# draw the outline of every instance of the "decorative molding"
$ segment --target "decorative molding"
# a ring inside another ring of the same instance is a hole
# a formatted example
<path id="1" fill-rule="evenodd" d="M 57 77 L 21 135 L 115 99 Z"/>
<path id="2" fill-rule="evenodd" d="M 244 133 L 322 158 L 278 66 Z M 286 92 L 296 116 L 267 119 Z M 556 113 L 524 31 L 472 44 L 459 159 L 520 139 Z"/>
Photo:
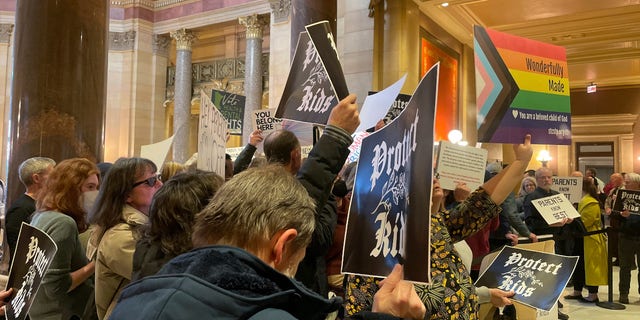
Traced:
<path id="1" fill-rule="evenodd" d="M 262 31 L 264 26 L 268 25 L 269 20 L 266 16 L 255 14 L 251 15 L 237 18 L 240 24 L 246 27 L 246 39 L 260 39 L 264 36 Z"/>
<path id="2" fill-rule="evenodd" d="M 154 55 L 167 56 L 168 56 L 169 51 L 168 49 L 171 42 L 171 37 L 166 35 L 158 34 L 154 34 L 152 40 L 153 51 Z"/>
<path id="3" fill-rule="evenodd" d="M 136 30 L 129 30 L 131 31 L 119 32 L 109 32 L 109 50 L 118 51 L 125 51 L 134 50 L 136 37 Z"/>
<path id="4" fill-rule="evenodd" d="M 269 0 L 270 5 L 274 18 L 274 23 L 285 22 L 289 20 L 291 9 L 291 0 Z"/>
<path id="5" fill-rule="evenodd" d="M 127 7 L 134 6 L 145 7 L 149 9 L 154 9 L 159 7 L 157 3 L 162 1 L 144 0 L 111 0 L 111 7 Z M 181 2 L 185 0 L 183 0 L 177 0 L 177 2 Z"/>
<path id="6" fill-rule="evenodd" d="M 239 58 L 220 59 L 204 62 L 192 64 L 192 71 L 193 95 L 198 94 L 200 88 L 207 87 L 220 88 L 224 87 L 226 91 L 232 90 L 235 92 L 243 91 L 245 72 L 245 57 L 237 57 Z M 175 82 L 175 66 L 171 66 L 167 68 L 166 93 L 166 99 L 173 99 Z M 263 53 L 261 59 L 263 73 L 263 77 L 268 79 L 269 73 L 269 53 Z"/>
<path id="7" fill-rule="evenodd" d="M 197 38 L 194 32 L 191 31 L 184 28 L 178 30 L 170 32 L 170 37 L 176 40 L 176 46 L 177 50 L 191 51 L 192 49 L 191 47 Z"/>
<path id="8" fill-rule="evenodd" d="M 5 44 L 9 44 L 13 30 L 14 26 L 13 24 L 0 24 L 0 43 Z"/>

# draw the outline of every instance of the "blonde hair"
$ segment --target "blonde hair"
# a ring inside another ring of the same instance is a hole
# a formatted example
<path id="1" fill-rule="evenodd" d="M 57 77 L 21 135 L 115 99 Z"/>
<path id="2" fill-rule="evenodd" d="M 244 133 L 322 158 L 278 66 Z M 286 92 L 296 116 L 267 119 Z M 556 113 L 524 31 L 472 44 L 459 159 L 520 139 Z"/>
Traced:
<path id="1" fill-rule="evenodd" d="M 175 175 L 181 173 L 186 172 L 186 166 L 185 166 L 177 162 L 170 161 L 163 163 L 161 170 L 160 169 L 160 174 L 162 181 L 167 181 Z"/>

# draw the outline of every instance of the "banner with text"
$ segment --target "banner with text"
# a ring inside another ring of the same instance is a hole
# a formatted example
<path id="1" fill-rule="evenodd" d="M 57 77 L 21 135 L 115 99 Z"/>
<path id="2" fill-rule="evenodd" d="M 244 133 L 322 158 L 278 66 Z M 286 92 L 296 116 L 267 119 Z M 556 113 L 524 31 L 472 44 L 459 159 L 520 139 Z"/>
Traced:
<path id="1" fill-rule="evenodd" d="M 212 92 L 211 100 L 228 122 L 228 130 L 231 135 L 242 135 L 242 128 L 245 106 L 245 96 L 213 89 Z"/>
<path id="2" fill-rule="evenodd" d="M 457 145 L 445 140 L 439 142 L 436 172 L 436 177 L 439 179 L 440 185 L 443 189 L 454 190 L 458 182 L 465 183 L 471 190 L 475 190 L 484 183 L 485 171 L 485 165 L 487 161 L 488 153 L 486 149 Z"/>
<path id="3" fill-rule="evenodd" d="M 620 212 L 628 210 L 631 214 L 640 214 L 640 191 L 634 190 L 619 189 L 617 190 L 613 206 L 613 210 Z"/>
<path id="4" fill-rule="evenodd" d="M 549 225 L 560 222 L 567 217 L 572 219 L 580 217 L 580 215 L 570 201 L 561 193 L 559 194 L 533 200 L 532 203 L 544 219 Z"/>
<path id="5" fill-rule="evenodd" d="M 395 264 L 403 261 L 405 280 L 426 283 L 430 282 L 430 205 L 432 181 L 434 123 L 437 93 L 439 64 L 435 64 L 423 77 L 405 110 L 391 123 L 367 137 L 363 140 L 357 167 L 356 176 L 346 229 L 342 266 L 342 272 L 346 273 L 385 277 L 390 273 Z"/>
<path id="6" fill-rule="evenodd" d="M 198 169 L 216 173 L 223 177 L 225 176 L 225 149 L 226 143 L 227 121 L 220 111 L 216 107 L 204 91 L 201 91 L 201 97 L 199 121 L 197 167 Z"/>
<path id="7" fill-rule="evenodd" d="M 54 241 L 44 232 L 28 224 L 23 222 L 21 226 L 16 247 L 14 254 L 15 254 L 9 274 L 6 289 L 14 288 L 14 296 L 6 305 L 5 314 L 8 320 L 19 319 L 26 319 L 29 310 L 34 300 L 39 287 L 57 251 L 57 247 Z"/>
<path id="8" fill-rule="evenodd" d="M 555 305 L 571 277 L 578 261 L 578 257 L 565 256 L 505 246 L 486 270 L 475 283 L 476 287 L 485 286 L 489 288 L 496 288 L 506 291 L 516 292 L 512 299 L 532 307 L 548 311 Z"/>
<path id="9" fill-rule="evenodd" d="M 581 200 L 582 196 L 582 189 L 583 177 L 561 177 L 553 176 L 552 179 L 552 184 L 551 189 L 555 190 L 565 195 L 565 196 L 569 201 L 571 203 L 577 203 Z"/>
<path id="10" fill-rule="evenodd" d="M 474 47 L 476 82 L 477 125 L 479 142 L 508 143 L 521 143 L 521 137 L 527 134 L 532 134 L 532 144 L 571 145 L 571 121 L 569 79 L 565 48 L 507 34 L 478 26 L 474 26 Z"/>

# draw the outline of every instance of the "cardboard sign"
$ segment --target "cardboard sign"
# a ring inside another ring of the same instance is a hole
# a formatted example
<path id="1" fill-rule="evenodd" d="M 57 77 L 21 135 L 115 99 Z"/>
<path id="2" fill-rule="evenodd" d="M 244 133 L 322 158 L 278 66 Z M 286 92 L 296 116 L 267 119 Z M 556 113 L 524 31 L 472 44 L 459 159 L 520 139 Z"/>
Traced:
<path id="1" fill-rule="evenodd" d="M 552 185 L 551 189 L 556 190 L 564 195 L 568 199 L 570 203 L 578 203 L 582 198 L 582 191 L 583 177 L 558 177 L 554 176 L 552 179 Z"/>
<path id="2" fill-rule="evenodd" d="M 263 137 L 274 131 L 282 129 L 282 119 L 275 118 L 276 108 L 272 108 L 268 109 L 254 110 L 252 114 L 252 124 L 253 130 L 261 130 Z"/>
<path id="3" fill-rule="evenodd" d="M 570 93 L 566 51 L 563 47 L 556 46 L 508 34 L 474 25 L 474 48 L 475 62 L 478 141 L 498 143 L 521 143 L 521 137 L 527 134 L 532 134 L 532 144 L 571 145 L 571 126 Z"/>
<path id="4" fill-rule="evenodd" d="M 10 320 L 17 319 L 25 319 L 34 300 L 39 287 L 57 251 L 57 247 L 54 241 L 44 232 L 23 222 L 21 226 L 15 251 L 15 256 L 13 260 L 7 284 L 7 288 L 14 288 L 14 295 L 10 302 L 6 304 L 6 312 L 5 316 Z"/>
<path id="5" fill-rule="evenodd" d="M 634 190 L 618 189 L 615 195 L 613 206 L 613 210 L 620 212 L 628 210 L 631 214 L 640 214 L 640 191 Z"/>
<path id="6" fill-rule="evenodd" d="M 359 158 L 349 214 L 347 223 L 342 265 L 342 272 L 362 275 L 386 277 L 397 262 L 404 261 L 404 275 L 407 280 L 425 283 L 430 282 L 430 202 L 432 189 L 433 143 L 439 64 L 436 64 L 422 79 L 405 110 L 392 122 L 363 140 Z"/>
<path id="7" fill-rule="evenodd" d="M 242 135 L 242 128 L 246 98 L 244 96 L 214 89 L 212 92 L 211 101 L 221 113 L 228 122 L 228 130 L 231 135 Z"/>
<path id="8" fill-rule="evenodd" d="M 209 97 L 201 90 L 201 98 L 199 122 L 197 167 L 198 169 L 216 173 L 223 177 L 225 176 L 225 149 L 226 143 L 227 121 Z"/>
<path id="9" fill-rule="evenodd" d="M 436 176 L 439 180 L 440 184 L 443 189 L 454 190 L 458 182 L 466 183 L 470 190 L 475 190 L 484 183 L 485 167 L 488 155 L 488 151 L 484 149 L 467 146 L 460 146 L 447 141 L 440 141 L 438 152 L 436 172 Z"/>
<path id="10" fill-rule="evenodd" d="M 513 299 L 532 307 L 548 311 L 553 308 L 565 288 L 573 273 L 579 257 L 572 257 L 540 252 L 505 246 L 486 270 L 475 283 L 476 287 L 482 286 L 515 292 Z"/>
<path id="11" fill-rule="evenodd" d="M 563 193 L 533 200 L 532 203 L 544 219 L 549 225 L 560 222 L 565 218 L 571 218 L 571 219 L 580 217 L 580 215 L 569 200 L 562 194 Z"/>

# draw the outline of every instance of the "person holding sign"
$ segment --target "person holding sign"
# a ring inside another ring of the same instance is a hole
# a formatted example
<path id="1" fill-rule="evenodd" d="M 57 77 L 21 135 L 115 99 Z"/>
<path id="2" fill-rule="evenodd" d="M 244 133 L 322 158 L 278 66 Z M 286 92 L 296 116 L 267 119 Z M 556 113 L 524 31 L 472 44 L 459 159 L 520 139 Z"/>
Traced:
<path id="1" fill-rule="evenodd" d="M 120 300 L 113 311 L 111 319 L 232 319 L 300 319 L 321 320 L 342 307 L 340 298 L 326 299 L 292 279 L 313 236 L 315 208 L 314 201 L 299 181 L 278 164 L 245 170 L 223 185 L 210 202 L 197 216 L 192 240 L 195 249 L 173 259 L 160 270 L 158 274 L 135 282 L 124 289 Z M 359 319 L 395 319 L 399 318 L 423 319 L 426 312 L 411 283 L 403 280 L 403 268 L 396 266 L 372 301 L 375 314 L 363 313 Z"/>
<path id="2" fill-rule="evenodd" d="M 82 158 L 66 159 L 55 166 L 48 179 L 37 202 L 37 210 L 32 220 L 31 225 L 45 232 L 54 240 L 58 249 L 39 289 L 29 313 L 31 319 L 35 320 L 44 319 L 69 319 L 75 316 L 81 319 L 85 311 L 85 306 L 93 301 L 88 301 L 93 291 L 93 286 L 90 278 L 94 273 L 95 266 L 94 262 L 88 262 L 79 239 L 79 233 L 85 231 L 88 225 L 85 220 L 86 213 L 82 206 L 83 193 L 97 189 L 99 182 L 98 178 L 99 170 L 93 162 Z"/>
<path id="3" fill-rule="evenodd" d="M 450 211 L 440 209 L 443 198 L 443 191 L 440 187 L 438 180 L 434 178 L 432 188 L 431 227 L 431 285 L 415 284 L 416 290 L 427 310 L 427 319 L 448 319 L 456 315 L 463 319 L 477 318 L 478 298 L 468 271 L 454 247 L 454 243 L 465 239 L 482 228 L 500 213 L 500 205 L 519 182 L 523 172 L 527 167 L 532 155 L 531 136 L 527 134 L 522 145 L 513 145 L 516 159 L 508 166 L 486 182 L 465 200 Z M 371 308 L 371 298 L 378 291 L 379 283 L 375 278 L 350 275 L 346 290 L 347 299 L 346 312 L 348 316 Z"/>
<path id="4" fill-rule="evenodd" d="M 620 224 L 619 243 L 618 249 L 620 270 L 619 289 L 620 297 L 619 299 L 620 303 L 628 304 L 629 300 L 628 296 L 630 288 L 631 274 L 631 270 L 636 270 L 636 265 L 640 265 L 640 236 L 638 231 L 640 230 L 640 215 L 631 213 L 628 209 L 620 212 L 613 211 L 611 214 L 612 219 L 620 219 Z M 636 173 L 627 173 L 625 176 L 625 184 L 624 189 L 629 190 L 640 190 L 640 175 Z M 640 272 L 638 276 L 640 279 Z"/>
<path id="5" fill-rule="evenodd" d="M 237 174 L 247 169 L 250 164 L 259 144 L 263 141 L 262 130 L 254 130 L 250 135 L 248 143 L 237 157 L 233 164 L 233 175 Z"/>

